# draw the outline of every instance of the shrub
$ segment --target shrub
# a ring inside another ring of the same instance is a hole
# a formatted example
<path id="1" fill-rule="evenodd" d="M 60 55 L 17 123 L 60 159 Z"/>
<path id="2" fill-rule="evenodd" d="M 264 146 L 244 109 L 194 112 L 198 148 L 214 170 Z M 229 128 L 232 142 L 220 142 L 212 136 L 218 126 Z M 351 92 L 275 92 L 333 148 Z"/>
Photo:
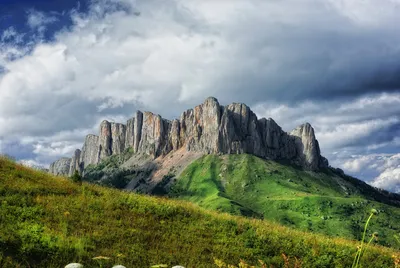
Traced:
<path id="1" fill-rule="evenodd" d="M 74 173 L 71 177 L 71 180 L 76 183 L 82 183 L 82 177 L 76 169 Z"/>

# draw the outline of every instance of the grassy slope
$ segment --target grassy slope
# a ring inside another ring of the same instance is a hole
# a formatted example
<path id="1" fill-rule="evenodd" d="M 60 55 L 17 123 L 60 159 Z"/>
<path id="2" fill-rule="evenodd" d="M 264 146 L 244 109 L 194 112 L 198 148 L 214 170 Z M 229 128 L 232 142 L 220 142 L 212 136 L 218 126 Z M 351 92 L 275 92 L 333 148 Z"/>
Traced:
<path id="1" fill-rule="evenodd" d="M 356 247 L 356 243 L 340 239 L 333 239 L 318 235 L 297 231 L 268 222 L 237 217 L 204 210 L 189 203 L 138 195 L 88 184 L 77 185 L 64 178 L 52 177 L 47 174 L 30 170 L 4 159 L 0 158 L 0 267 L 29 267 L 61 267 L 70 262 L 77 261 L 82 262 L 88 267 L 96 267 L 91 257 L 102 255 L 112 257 L 109 265 L 119 262 L 129 267 L 147 267 L 158 263 L 181 264 L 187 267 L 213 267 L 214 257 L 233 264 L 238 263 L 240 258 L 254 264 L 259 258 L 276 267 L 283 267 L 282 252 L 293 258 L 300 258 L 304 267 L 348 267 L 352 262 Z M 379 247 L 370 247 L 361 262 L 368 263 L 368 267 L 394 267 L 392 255 L 397 253 L 391 249 Z M 120 252 L 125 256 L 119 259 L 116 257 Z M 221 199 L 221 207 L 227 203 Z"/>
<path id="2" fill-rule="evenodd" d="M 185 170 L 171 192 L 172 196 L 193 202 L 205 208 L 236 214 L 245 214 L 252 210 L 254 215 L 261 214 L 266 219 L 306 231 L 317 232 L 332 236 L 338 236 L 353 239 L 360 239 L 364 224 L 371 208 L 375 208 L 381 212 L 377 218 L 371 223 L 370 232 L 378 231 L 380 235 L 379 243 L 386 246 L 399 247 L 393 236 L 400 232 L 400 208 L 376 202 L 371 200 L 367 200 L 359 186 L 355 186 L 350 178 L 341 178 L 333 174 L 305 172 L 286 165 L 282 165 L 272 161 L 266 161 L 251 155 L 234 155 L 224 156 L 208 155 L 194 162 Z M 375 192 L 364 190 L 365 194 L 375 195 Z"/>

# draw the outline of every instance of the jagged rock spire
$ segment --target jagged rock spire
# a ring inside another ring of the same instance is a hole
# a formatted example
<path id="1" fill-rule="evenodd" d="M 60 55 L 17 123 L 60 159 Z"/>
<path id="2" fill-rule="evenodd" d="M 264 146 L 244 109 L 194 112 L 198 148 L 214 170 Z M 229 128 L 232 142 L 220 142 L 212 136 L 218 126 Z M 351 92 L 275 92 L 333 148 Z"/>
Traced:
<path id="1" fill-rule="evenodd" d="M 225 106 L 221 106 L 216 98 L 209 97 L 202 104 L 183 112 L 180 118 L 170 121 L 150 112 L 143 112 L 137 111 L 134 118 L 128 120 L 126 124 L 112 123 L 105 120 L 100 124 L 100 136 L 88 135 L 81 151 L 76 151 L 73 158 L 68 161 L 69 170 L 65 168 L 67 159 L 52 164 L 50 172 L 56 174 L 71 174 L 76 170 L 80 171 L 90 164 L 96 164 L 102 159 L 111 155 L 122 153 L 125 148 L 133 148 L 135 153 L 145 153 L 156 158 L 177 150 L 183 147 L 187 150 L 201 152 L 208 154 L 213 153 L 234 154 L 247 153 L 268 159 L 284 159 L 310 170 L 317 170 L 328 165 L 327 160 L 320 155 L 320 148 L 313 129 L 309 123 L 303 124 L 289 133 L 284 132 L 274 120 L 263 118 L 259 120 L 249 107 L 241 103 L 235 103 Z"/>
<path id="2" fill-rule="evenodd" d="M 319 144 L 315 137 L 314 128 L 308 123 L 306 123 L 301 125 L 292 131 L 291 131 L 290 135 L 297 137 L 296 143 L 298 150 L 298 156 L 301 165 L 312 170 L 318 169 L 320 165 L 320 160 L 321 158 Z"/>

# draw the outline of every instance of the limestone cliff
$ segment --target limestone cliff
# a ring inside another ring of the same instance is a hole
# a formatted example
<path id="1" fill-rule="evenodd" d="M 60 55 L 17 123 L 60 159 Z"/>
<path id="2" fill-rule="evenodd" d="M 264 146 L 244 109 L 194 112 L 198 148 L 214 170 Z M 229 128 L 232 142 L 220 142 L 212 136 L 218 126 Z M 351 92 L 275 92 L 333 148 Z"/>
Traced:
<path id="1" fill-rule="evenodd" d="M 321 156 L 318 142 L 315 137 L 314 129 L 307 123 L 298 127 L 288 134 L 272 119 L 258 119 L 248 106 L 244 104 L 235 103 L 225 106 L 221 106 L 216 98 L 211 97 L 206 99 L 204 103 L 182 113 L 179 119 L 170 121 L 150 112 L 143 112 L 137 111 L 134 118 L 128 120 L 126 124 L 114 123 L 104 120 L 100 125 L 99 136 L 88 135 L 81 150 L 77 150 L 72 158 L 60 160 L 52 164 L 49 172 L 59 175 L 71 175 L 77 169 L 80 173 L 89 165 L 95 165 L 102 159 L 111 155 L 120 154 L 126 149 L 130 148 L 136 153 L 144 153 L 155 158 L 183 148 L 188 151 L 192 151 L 207 154 L 215 153 L 228 154 L 239 154 L 244 153 L 253 154 L 263 158 L 277 160 L 287 160 L 309 170 L 317 170 L 328 165 L 327 160 Z"/>
<path id="2" fill-rule="evenodd" d="M 81 150 L 77 149 L 76 149 L 72 158 L 71 159 L 69 171 L 69 176 L 72 176 L 76 170 L 80 173 L 81 173 L 81 169 L 82 169 L 80 165 L 81 161 Z"/>
<path id="3" fill-rule="evenodd" d="M 57 175 L 68 175 L 70 171 L 71 159 L 72 158 L 62 158 L 52 163 L 49 168 L 49 172 L 52 174 Z"/>

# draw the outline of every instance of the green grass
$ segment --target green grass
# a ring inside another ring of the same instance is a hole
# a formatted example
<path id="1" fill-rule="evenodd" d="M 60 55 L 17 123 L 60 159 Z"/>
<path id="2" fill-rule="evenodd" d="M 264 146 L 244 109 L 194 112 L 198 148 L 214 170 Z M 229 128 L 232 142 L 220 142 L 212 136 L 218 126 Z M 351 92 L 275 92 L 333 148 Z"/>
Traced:
<path id="1" fill-rule="evenodd" d="M 370 210 L 375 207 L 380 213 L 375 222 L 371 223 L 369 233 L 378 232 L 380 236 L 378 243 L 382 245 L 399 248 L 394 236 L 400 232 L 400 208 L 395 205 L 390 194 L 378 192 L 373 188 L 354 179 L 346 176 L 340 177 L 331 170 L 317 173 L 303 171 L 294 167 L 264 160 L 250 155 L 231 155 L 225 156 L 207 155 L 194 162 L 182 173 L 180 178 L 171 191 L 170 196 L 195 203 L 205 208 L 240 215 L 249 216 L 250 212 L 255 217 L 262 217 L 277 223 L 305 231 L 317 232 L 334 237 L 342 237 L 360 240 L 364 224 Z"/>
<path id="2" fill-rule="evenodd" d="M 293 259 L 298 258 L 304 267 L 350 267 L 356 252 L 356 242 L 293 230 L 268 221 L 246 218 L 204 210 L 195 205 L 185 202 L 139 195 L 85 183 L 81 185 L 73 183 L 67 179 L 52 176 L 23 167 L 0 157 L 0 267 L 61 267 L 71 262 L 81 262 L 87 267 L 99 267 L 93 257 L 104 256 L 111 258 L 107 267 L 118 262 L 128 267 L 149 267 L 156 264 L 164 263 L 170 265 L 180 264 L 186 267 L 216 267 L 213 262 L 217 259 L 232 264 L 237 264 L 242 259 L 251 264 L 256 264 L 260 258 L 269 266 L 284 267 L 283 254 Z M 399 253 L 393 249 L 371 246 L 359 262 L 370 267 L 394 267 L 393 255 Z M 214 195 L 220 206 L 230 208 L 229 204 L 213 192 L 204 189 L 206 195 Z"/>

